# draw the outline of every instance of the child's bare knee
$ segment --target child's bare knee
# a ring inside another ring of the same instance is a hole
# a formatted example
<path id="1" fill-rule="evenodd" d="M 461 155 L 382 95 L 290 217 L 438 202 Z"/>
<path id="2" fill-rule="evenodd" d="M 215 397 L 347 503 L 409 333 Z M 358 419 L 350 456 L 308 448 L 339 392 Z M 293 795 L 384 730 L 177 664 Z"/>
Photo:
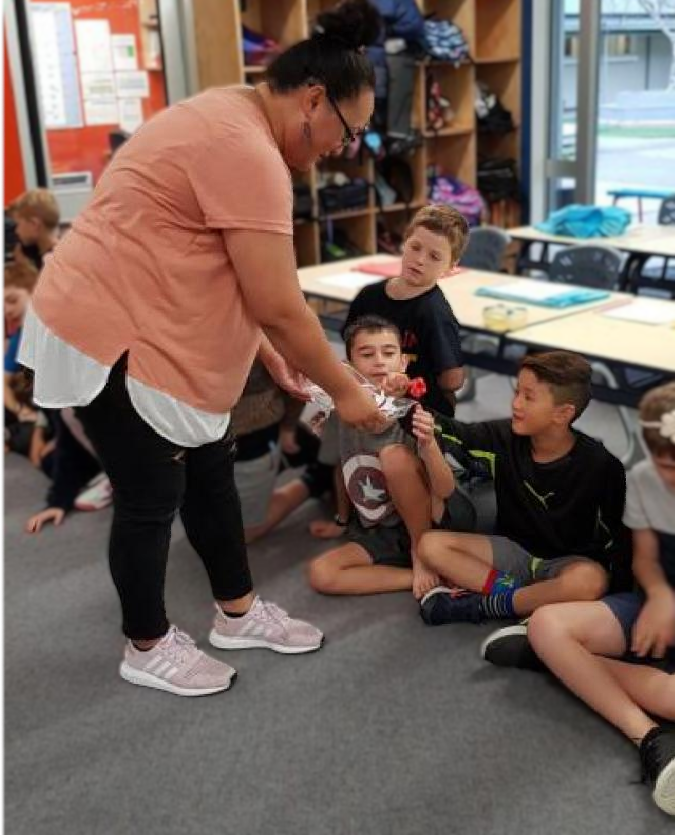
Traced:
<path id="1" fill-rule="evenodd" d="M 412 454 L 411 450 L 401 444 L 392 444 L 381 449 L 378 454 L 381 467 L 386 477 L 390 477 L 417 465 L 417 458 Z"/>
<path id="2" fill-rule="evenodd" d="M 421 537 L 418 545 L 417 552 L 418 557 L 424 562 L 428 564 L 433 562 L 435 558 L 446 553 L 448 549 L 446 541 L 447 534 L 442 532 L 434 531 L 427 531 Z"/>
<path id="3" fill-rule="evenodd" d="M 590 562 L 581 562 L 567 568 L 560 576 L 560 580 L 565 588 L 570 600 L 587 601 L 597 600 L 606 594 L 608 586 L 607 574 L 601 566 Z"/>
<path id="4" fill-rule="evenodd" d="M 311 588 L 320 593 L 329 594 L 334 590 L 336 573 L 324 556 L 320 556 L 311 561 L 307 569 L 308 579 Z"/>
<path id="5" fill-rule="evenodd" d="M 556 641 L 562 633 L 566 631 L 565 621 L 562 615 L 560 608 L 557 604 L 543 606 L 535 610 L 531 616 L 528 623 L 528 638 L 535 650 L 539 647 Z"/>

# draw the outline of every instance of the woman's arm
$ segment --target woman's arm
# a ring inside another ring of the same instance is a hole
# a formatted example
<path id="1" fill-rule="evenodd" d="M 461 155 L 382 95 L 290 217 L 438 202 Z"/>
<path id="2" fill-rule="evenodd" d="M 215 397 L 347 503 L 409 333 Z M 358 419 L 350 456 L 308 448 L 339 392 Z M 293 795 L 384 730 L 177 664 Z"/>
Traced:
<path id="1" fill-rule="evenodd" d="M 346 422 L 369 431 L 382 431 L 386 426 L 386 421 L 371 398 L 358 384 L 338 359 L 328 342 L 318 319 L 306 303 L 299 285 L 292 240 L 289 236 L 266 232 L 255 232 L 240 230 L 228 230 L 223 232 L 227 252 L 234 266 L 247 306 L 277 351 L 295 368 L 301 371 L 331 395 L 342 418 Z"/>

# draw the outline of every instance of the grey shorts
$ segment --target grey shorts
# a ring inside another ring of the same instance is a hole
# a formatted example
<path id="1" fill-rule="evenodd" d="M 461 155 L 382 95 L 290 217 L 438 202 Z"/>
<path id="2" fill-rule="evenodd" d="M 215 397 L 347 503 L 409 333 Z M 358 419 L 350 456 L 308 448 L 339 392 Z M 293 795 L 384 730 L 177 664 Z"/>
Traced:
<path id="1" fill-rule="evenodd" d="M 270 452 L 258 458 L 247 461 L 235 462 L 234 467 L 234 477 L 241 502 L 244 528 L 252 527 L 263 524 L 266 518 L 271 497 L 279 470 L 280 458 L 280 446 L 276 444 L 271 447 Z"/>
<path id="2" fill-rule="evenodd" d="M 410 537 L 406 528 L 402 522 L 391 527 L 377 525 L 366 529 L 357 518 L 352 518 L 349 523 L 347 531 L 347 537 L 349 541 L 362 547 L 369 555 L 373 564 L 405 568 L 412 568 Z"/>
<path id="3" fill-rule="evenodd" d="M 526 585 L 555 578 L 569 565 L 583 562 L 598 565 L 597 561 L 583 556 L 568 556 L 546 559 L 534 557 L 517 543 L 504 536 L 489 535 L 486 537 L 491 543 L 493 555 L 493 565 L 495 569 L 512 575 Z"/>
<path id="4" fill-rule="evenodd" d="M 631 592 L 606 596 L 601 601 L 608 607 L 619 623 L 624 633 L 627 649 L 631 644 L 633 627 L 637 620 L 645 601 L 644 595 L 640 593 Z M 669 674 L 675 674 L 675 647 L 671 647 L 667 652 L 664 659 L 642 658 L 628 651 L 622 660 L 632 663 L 641 664 L 655 667 Z"/>

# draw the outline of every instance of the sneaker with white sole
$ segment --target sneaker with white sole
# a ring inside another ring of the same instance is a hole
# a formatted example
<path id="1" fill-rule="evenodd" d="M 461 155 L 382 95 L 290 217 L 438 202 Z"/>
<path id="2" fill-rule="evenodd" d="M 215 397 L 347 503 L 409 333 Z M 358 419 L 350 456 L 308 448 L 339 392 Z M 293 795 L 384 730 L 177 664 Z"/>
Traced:
<path id="1" fill-rule="evenodd" d="M 670 815 L 675 816 L 675 730 L 662 727 L 657 727 L 648 732 L 641 742 L 639 750 L 642 763 L 643 780 L 649 783 L 652 789 L 653 800 L 660 809 Z"/>
<path id="2" fill-rule="evenodd" d="M 500 628 L 489 635 L 483 642 L 480 649 L 480 654 L 483 659 L 497 666 L 540 671 L 545 670 L 546 666 L 539 658 L 531 646 L 528 637 L 528 619 L 517 624 Z"/>
<path id="3" fill-rule="evenodd" d="M 97 511 L 109 506 L 113 500 L 113 491 L 109 480 L 107 476 L 104 474 L 89 484 L 77 497 L 75 501 L 75 508 L 80 511 L 89 512 Z"/>
<path id="4" fill-rule="evenodd" d="M 119 668 L 121 677 L 132 684 L 154 688 L 182 696 L 197 696 L 208 695 L 228 690 L 236 673 L 232 667 L 207 655 L 199 649 L 189 635 L 171 626 L 168 632 L 152 649 L 145 651 L 138 650 L 129 640 L 125 649 L 125 657 Z"/>
<path id="5" fill-rule="evenodd" d="M 233 650 L 255 648 L 266 648 L 283 654 L 298 654 L 319 650 L 323 640 L 323 632 L 305 621 L 293 619 L 282 609 L 273 603 L 264 601 L 256 596 L 248 612 L 244 616 L 233 618 L 225 615 L 220 606 L 216 603 L 216 615 L 213 628 L 209 636 L 210 642 L 215 648 Z"/>

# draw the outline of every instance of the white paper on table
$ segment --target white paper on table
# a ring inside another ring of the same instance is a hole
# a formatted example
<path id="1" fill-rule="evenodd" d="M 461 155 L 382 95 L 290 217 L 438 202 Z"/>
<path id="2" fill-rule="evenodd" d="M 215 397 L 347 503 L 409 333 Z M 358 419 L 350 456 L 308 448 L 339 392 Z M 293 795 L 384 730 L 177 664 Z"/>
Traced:
<path id="1" fill-rule="evenodd" d="M 75 25 L 80 73 L 103 72 L 109 72 L 113 70 L 112 49 L 110 26 L 108 20 L 75 20 Z"/>
<path id="2" fill-rule="evenodd" d="M 138 70 L 138 61 L 136 41 L 134 34 L 122 34 L 120 35 L 112 35 L 112 46 L 113 64 L 115 70 Z"/>
<path id="3" fill-rule="evenodd" d="M 100 101 L 102 99 L 109 101 L 111 97 L 115 97 L 116 89 L 114 76 L 112 72 L 99 72 L 95 73 L 81 73 L 82 97 L 86 100 Z"/>
<path id="4" fill-rule="evenodd" d="M 84 99 L 84 107 L 85 123 L 90 126 L 103 125 L 119 125 L 119 116 L 117 100 L 114 97 L 108 98 L 101 97 L 97 99 Z"/>
<path id="5" fill-rule="evenodd" d="M 382 276 L 371 275 L 352 271 L 328 275 L 316 279 L 317 282 L 332 286 L 348 288 L 359 288 L 382 280 Z"/>
<path id="6" fill-rule="evenodd" d="M 150 96 L 148 72 L 141 70 L 125 71 L 116 73 L 117 95 L 120 98 L 146 98 Z"/>
<path id="7" fill-rule="evenodd" d="M 124 98 L 118 100 L 119 114 L 119 124 L 121 128 L 129 133 L 133 133 L 144 121 L 143 115 L 142 102 L 140 98 Z"/>
<path id="8" fill-rule="evenodd" d="M 521 301 L 527 300 L 536 301 L 544 301 L 555 298 L 559 296 L 567 296 L 574 287 L 565 284 L 557 285 L 550 282 L 523 278 L 515 282 L 511 282 L 501 285 L 494 285 L 491 289 L 498 291 L 501 297 L 513 297 L 514 300 Z"/>
<path id="9" fill-rule="evenodd" d="M 638 300 L 604 312 L 601 315 L 611 318 L 647 324 L 658 325 L 667 324 L 675 322 L 675 303 L 671 302 L 645 299 Z"/>

